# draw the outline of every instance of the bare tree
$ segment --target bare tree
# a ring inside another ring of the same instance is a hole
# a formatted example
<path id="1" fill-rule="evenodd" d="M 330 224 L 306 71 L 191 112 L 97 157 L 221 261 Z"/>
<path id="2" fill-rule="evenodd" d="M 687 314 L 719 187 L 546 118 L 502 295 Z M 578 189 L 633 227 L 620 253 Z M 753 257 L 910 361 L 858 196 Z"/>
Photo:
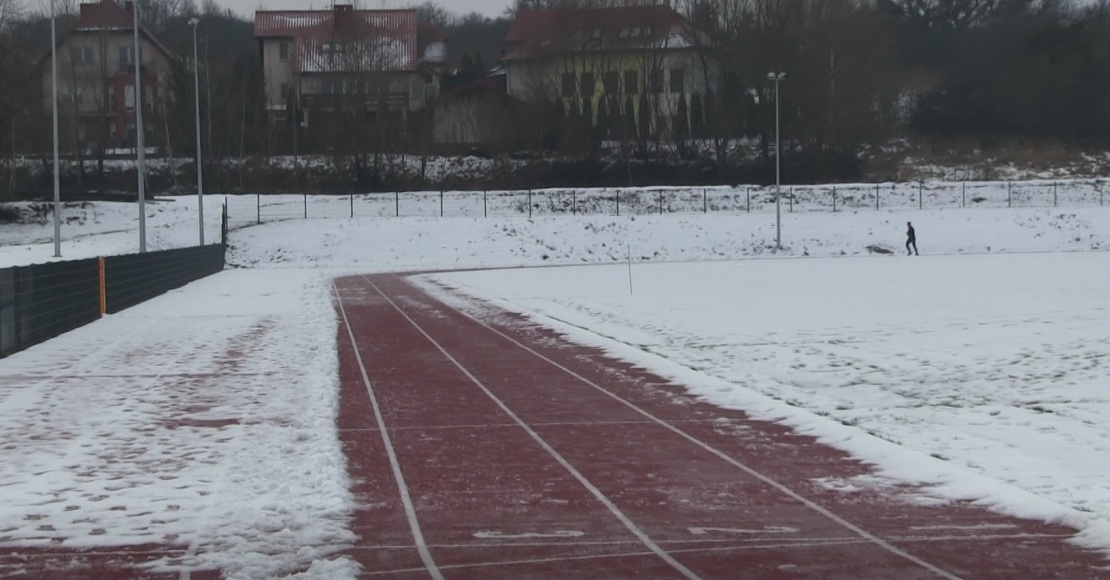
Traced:
<path id="1" fill-rule="evenodd" d="M 0 0 L 0 34 L 6 34 L 12 23 L 23 17 L 24 13 L 24 7 L 19 0 Z"/>
<path id="2" fill-rule="evenodd" d="M 17 124 L 26 116 L 26 112 L 34 109 L 34 102 L 26 88 L 31 85 L 31 71 L 28 65 L 29 57 L 8 34 L 11 25 L 22 16 L 23 8 L 17 0 L 0 0 L 0 77 L 9 80 L 4 90 L 0 91 L 0 155 L 7 161 L 8 169 L 5 181 L 6 185 L 3 198 L 11 198 L 16 184 L 17 170 L 15 160 L 16 150 Z"/>

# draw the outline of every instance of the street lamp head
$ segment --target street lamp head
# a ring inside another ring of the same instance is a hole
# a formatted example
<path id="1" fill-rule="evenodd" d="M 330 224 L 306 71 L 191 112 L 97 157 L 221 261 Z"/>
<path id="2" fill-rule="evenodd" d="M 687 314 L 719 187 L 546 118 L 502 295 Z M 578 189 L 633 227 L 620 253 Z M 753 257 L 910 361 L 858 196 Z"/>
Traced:
<path id="1" fill-rule="evenodd" d="M 191 18 L 188 22 L 189 25 L 193 26 L 197 26 L 199 23 L 199 19 L 195 18 Z"/>
<path id="2" fill-rule="evenodd" d="M 781 81 L 785 80 L 786 76 L 786 72 L 770 72 L 767 76 L 768 80 L 775 81 Z"/>

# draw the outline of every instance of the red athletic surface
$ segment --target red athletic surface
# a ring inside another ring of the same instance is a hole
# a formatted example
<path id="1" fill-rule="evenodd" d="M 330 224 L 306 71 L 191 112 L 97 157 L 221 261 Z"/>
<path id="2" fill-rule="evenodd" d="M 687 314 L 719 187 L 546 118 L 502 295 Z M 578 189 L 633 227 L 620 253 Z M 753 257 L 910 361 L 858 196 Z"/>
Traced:
<path id="1" fill-rule="evenodd" d="M 174 580 L 182 576 L 178 573 L 154 573 L 144 568 L 145 564 L 163 559 L 183 558 L 186 553 L 186 547 L 177 548 L 156 544 L 84 549 L 65 548 L 60 546 L 44 547 L 13 547 L 0 549 L 0 578 L 12 578 L 40 580 Z M 192 571 L 188 577 L 192 580 L 215 580 L 221 576 L 215 571 Z"/>
<path id="2" fill-rule="evenodd" d="M 782 426 L 702 403 L 675 384 L 511 315 L 482 316 L 483 324 L 431 297 L 396 275 L 339 278 L 341 403 L 339 425 L 358 504 L 353 527 L 362 540 L 351 554 L 365 567 L 364 577 L 425 578 L 898 578 L 1110 578 L 1104 558 L 1065 542 L 1075 531 L 1070 528 L 1005 517 L 971 505 L 911 503 L 913 488 L 834 491 L 820 483 L 869 474 L 867 466 Z M 391 463 L 380 424 L 384 426 L 398 468 Z M 410 498 L 411 513 L 407 513 L 401 490 Z"/>
<path id="3" fill-rule="evenodd" d="M 361 539 L 351 554 L 364 568 L 363 578 L 730 578 L 909 579 L 928 578 L 1069 579 L 1110 578 L 1107 560 L 1066 542 L 1074 529 L 1009 518 L 966 504 L 920 505 L 909 487 L 832 492 L 828 483 L 869 474 L 867 466 L 790 429 L 700 402 L 679 386 L 634 366 L 573 343 L 520 317 L 495 312 L 481 323 L 425 294 L 397 275 L 337 279 L 341 405 L 338 422 L 357 504 L 352 526 Z M 178 574 L 150 574 L 142 564 L 185 555 L 184 547 L 149 545 L 88 550 L 49 547 L 0 549 L 0 577 L 104 580 L 182 577 Z M 191 571 L 191 580 L 219 578 L 218 571 Z"/>

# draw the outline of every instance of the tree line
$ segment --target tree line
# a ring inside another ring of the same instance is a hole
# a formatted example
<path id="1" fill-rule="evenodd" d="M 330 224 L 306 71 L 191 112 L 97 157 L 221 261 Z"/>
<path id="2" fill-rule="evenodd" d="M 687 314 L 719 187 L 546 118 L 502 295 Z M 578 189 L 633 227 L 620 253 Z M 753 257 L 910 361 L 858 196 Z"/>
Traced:
<path id="1" fill-rule="evenodd" d="M 614 154 L 611 143 L 626 165 L 635 159 L 696 158 L 720 171 L 755 156 L 766 164 L 774 147 L 774 87 L 766 76 L 773 71 L 787 73 L 781 87 L 781 132 L 796 166 L 804 165 L 813 179 L 858 178 L 860 153 L 898 141 L 986 149 L 1012 144 L 1043 143 L 1079 149 L 1110 146 L 1110 0 L 671 0 L 670 4 L 702 32 L 699 49 L 714 60 L 715 92 L 694 104 L 699 109 L 688 134 L 674 135 L 671 143 L 628 143 L 615 128 L 590 127 L 539 102 L 522 118 L 505 119 L 519 137 L 491 152 L 500 155 L 557 151 L 588 166 Z M 177 55 L 170 68 L 159 142 L 166 154 L 184 159 L 194 155 L 191 18 L 197 18 L 204 153 L 217 189 L 232 189 L 248 182 L 249 161 L 293 153 L 342 156 L 333 146 L 341 137 L 296 140 L 295 118 L 276 123 L 265 111 L 265 86 L 251 19 L 220 7 L 214 0 L 138 0 L 144 25 Z M 23 0 L 0 0 L 0 154 L 11 162 L 4 178 L 12 191 L 17 155 L 45 159 L 50 149 L 50 115 L 43 105 L 41 59 L 49 49 L 50 16 Z M 444 91 L 485 75 L 495 64 L 516 10 L 568 7 L 602 7 L 661 2 L 655 0 L 519 0 L 501 16 L 459 15 L 432 1 L 416 6 L 422 18 L 438 26 L 448 38 L 450 70 L 440 83 Z M 426 140 L 383 138 L 360 141 L 359 147 L 377 154 L 428 154 Z M 75 23 L 79 9 L 76 0 L 56 2 L 59 37 Z M 104 176 L 103 164 L 92 160 L 76 169 L 78 183 L 95 183 Z M 75 131 L 63 131 L 62 150 L 70 153 L 82 149 Z M 349 178 L 369 187 L 390 185 L 378 174 L 367 184 L 361 168 Z"/>

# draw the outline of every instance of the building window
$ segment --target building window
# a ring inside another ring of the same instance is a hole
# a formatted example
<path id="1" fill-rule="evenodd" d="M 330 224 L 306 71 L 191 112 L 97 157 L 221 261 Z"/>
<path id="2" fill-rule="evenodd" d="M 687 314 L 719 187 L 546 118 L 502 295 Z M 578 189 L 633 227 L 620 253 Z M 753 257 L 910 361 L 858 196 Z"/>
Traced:
<path id="1" fill-rule="evenodd" d="M 635 94 L 639 93 L 638 75 L 637 71 L 624 71 L 624 92 L 630 94 Z"/>
<path id="2" fill-rule="evenodd" d="M 134 63 L 132 56 L 133 52 L 131 46 L 118 46 L 118 61 L 119 71 L 125 74 Z"/>
<path id="3" fill-rule="evenodd" d="M 83 90 L 81 86 L 76 86 L 67 89 L 63 89 L 63 94 L 69 97 L 72 103 L 76 105 L 83 105 L 84 101 L 83 96 Z"/>
<path id="4" fill-rule="evenodd" d="M 147 110 L 153 110 L 154 94 L 153 87 L 149 85 L 143 87 L 144 104 Z"/>
<path id="5" fill-rule="evenodd" d="M 76 65 L 88 65 L 93 63 L 93 51 L 91 46 L 73 46 L 71 49 L 71 56 L 72 62 Z"/>
<path id="6" fill-rule="evenodd" d="M 581 87 L 582 95 L 588 97 L 592 97 L 595 91 L 595 82 L 593 73 L 581 73 Z"/>
<path id="7" fill-rule="evenodd" d="M 289 60 L 291 55 L 291 44 L 289 40 L 283 40 L 279 42 L 279 56 L 280 60 L 284 62 Z"/>
<path id="8" fill-rule="evenodd" d="M 567 97 L 575 96 L 575 73 L 564 73 L 562 75 L 561 82 L 562 96 Z"/>
<path id="9" fill-rule="evenodd" d="M 680 68 L 670 69 L 670 93 L 683 93 L 685 89 L 685 80 L 684 69 Z"/>
<path id="10" fill-rule="evenodd" d="M 135 87 L 132 85 L 125 85 L 124 90 L 125 111 L 133 111 L 135 107 Z"/>
<path id="11" fill-rule="evenodd" d="M 113 111 L 113 112 L 117 110 L 116 95 L 115 86 L 108 86 L 108 105 L 109 111 Z"/>
<path id="12" fill-rule="evenodd" d="M 652 70 L 649 74 L 649 82 L 650 92 L 658 94 L 664 92 L 664 74 L 662 70 Z"/>
<path id="13" fill-rule="evenodd" d="M 616 95 L 620 93 L 619 80 L 619 72 L 615 71 L 611 71 L 609 72 L 605 72 L 603 76 L 603 84 L 605 95 Z"/>

